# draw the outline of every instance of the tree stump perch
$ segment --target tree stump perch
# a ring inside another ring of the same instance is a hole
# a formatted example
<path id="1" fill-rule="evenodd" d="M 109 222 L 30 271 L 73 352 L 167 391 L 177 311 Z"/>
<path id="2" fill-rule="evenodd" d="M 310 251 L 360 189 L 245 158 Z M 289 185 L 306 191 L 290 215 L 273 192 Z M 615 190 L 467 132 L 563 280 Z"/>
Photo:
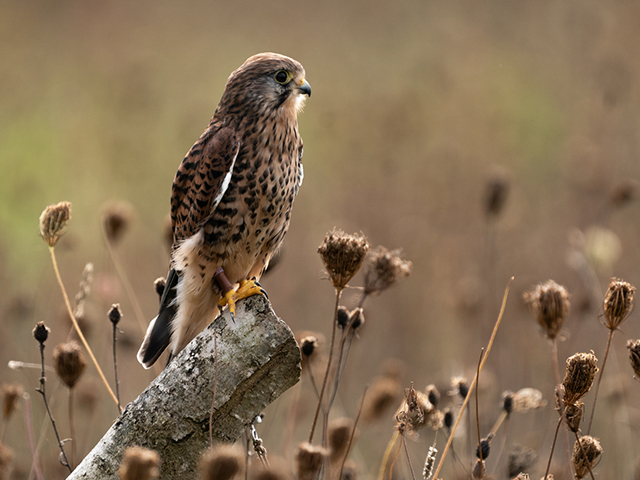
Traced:
<path id="1" fill-rule="evenodd" d="M 300 379 L 300 351 L 289 327 L 275 315 L 268 300 L 263 295 L 256 295 L 239 302 L 234 323 L 227 310 L 193 340 L 134 401 L 127 405 L 110 429 L 76 469 L 69 475 L 68 480 L 87 479 L 97 480 L 118 478 L 117 472 L 125 449 L 130 446 L 141 446 L 155 450 L 161 457 L 161 479 L 196 479 L 199 457 L 209 445 L 209 420 L 214 391 L 215 367 L 214 334 L 217 335 L 218 380 L 213 418 L 213 441 L 229 443 L 236 441 L 254 418 L 269 404 Z"/>

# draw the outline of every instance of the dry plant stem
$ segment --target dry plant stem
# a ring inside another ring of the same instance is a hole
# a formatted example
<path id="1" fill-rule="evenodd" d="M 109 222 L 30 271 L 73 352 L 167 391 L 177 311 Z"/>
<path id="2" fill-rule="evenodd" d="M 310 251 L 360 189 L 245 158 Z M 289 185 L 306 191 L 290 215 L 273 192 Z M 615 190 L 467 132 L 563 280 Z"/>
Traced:
<path id="1" fill-rule="evenodd" d="M 560 386 L 562 382 L 560 372 L 558 358 L 557 338 L 553 338 L 551 341 L 551 353 L 554 372 L 556 387 Z M 566 446 L 567 464 L 569 467 L 571 464 L 571 445 L 569 439 L 568 431 L 564 429 L 563 433 L 565 441 Z M 571 470 L 570 466 L 568 470 Z"/>
<path id="2" fill-rule="evenodd" d="M 217 390 L 219 374 L 219 369 L 217 351 L 217 333 L 214 329 L 214 336 L 213 334 L 214 344 L 214 358 L 215 364 L 214 377 L 214 381 L 213 396 L 210 413 L 209 422 L 209 440 L 210 448 L 213 449 L 213 418 L 215 409 L 215 405 Z"/>
<path id="3" fill-rule="evenodd" d="M 553 440 L 550 454 L 545 473 L 543 479 L 549 478 L 548 477 L 554 450 L 560 426 L 562 422 L 564 415 L 564 409 L 563 409 L 556 427 Z"/>
<path id="4" fill-rule="evenodd" d="M 404 440 L 404 436 L 400 433 L 400 443 L 392 461 L 389 470 L 389 474 L 388 478 L 389 480 L 393 480 L 393 471 L 395 464 L 396 461 L 402 448 Z"/>
<path id="5" fill-rule="evenodd" d="M 343 479 L 343 472 L 344 466 L 349 455 L 353 440 L 356 430 L 363 408 L 364 402 L 368 388 L 368 384 L 364 390 L 359 409 L 351 433 L 347 446 L 344 457 L 342 461 L 339 474 L 338 479 Z"/>
<path id="6" fill-rule="evenodd" d="M 127 295 L 133 307 L 136 318 L 142 333 L 144 334 L 146 330 L 144 315 L 138 301 L 133 288 L 124 269 L 121 264 L 117 253 L 113 247 L 107 236 L 104 224 L 102 230 L 104 240 L 109 254 Z"/>
<path id="7" fill-rule="evenodd" d="M 326 387 L 329 375 L 331 369 L 335 337 L 337 325 L 337 315 L 342 289 L 336 288 L 336 299 L 333 318 L 332 336 L 331 341 L 328 361 L 320 393 L 320 397 L 316 409 L 309 437 L 309 443 L 312 443 L 319 414 L 321 408 Z"/>
<path id="8" fill-rule="evenodd" d="M 117 364 L 117 352 L 116 348 L 117 338 L 117 325 L 113 324 L 113 350 L 114 372 L 115 384 L 116 392 L 116 396 L 118 403 L 118 409 L 122 410 L 119 391 L 118 369 Z"/>
<path id="9" fill-rule="evenodd" d="M 402 445 L 403 443 L 405 453 L 408 463 L 412 479 L 412 480 L 416 480 L 415 474 L 413 469 L 412 464 L 408 450 L 407 444 L 404 435 L 402 437 Z"/>
<path id="10" fill-rule="evenodd" d="M 596 386 L 593 405 L 591 411 L 590 419 L 589 424 L 587 431 L 587 435 L 591 434 L 590 433 L 597 401 L 600 385 L 604 371 L 610 348 L 615 329 L 610 329 L 604 358 L 603 359 L 602 365 Z"/>
<path id="11" fill-rule="evenodd" d="M 433 478 L 438 478 L 438 475 L 442 467 L 448 451 L 451 445 L 456 430 L 468 403 L 471 394 L 477 383 L 477 375 L 476 375 L 470 386 L 458 416 L 454 425 L 435 472 L 434 473 Z M 484 356 L 479 367 L 479 371 L 481 371 L 488 357 L 495 339 L 500 324 L 503 317 L 510 288 L 514 279 L 512 276 L 505 290 L 499 315 L 496 322 Z"/>
<path id="12" fill-rule="evenodd" d="M 478 390 L 476 387 L 475 392 L 475 397 L 476 423 L 478 439 L 479 458 L 481 462 L 483 461 L 482 452 L 482 446 L 480 430 L 479 419 L 479 407 L 478 394 Z M 480 368 L 481 363 L 484 355 L 484 348 L 482 348 L 478 362 L 476 374 L 475 378 L 477 379 L 477 383 L 479 382 Z"/>
<path id="13" fill-rule="evenodd" d="M 75 429 L 74 414 L 73 402 L 74 394 L 73 396 L 74 390 L 73 388 L 68 388 L 68 416 L 70 432 L 71 442 L 71 468 L 73 469 L 76 464 L 76 458 L 77 442 Z"/>
<path id="14" fill-rule="evenodd" d="M 36 389 L 42 396 L 48 415 L 54 430 L 59 447 L 61 451 L 62 457 L 64 461 L 64 465 L 68 468 L 70 473 L 72 471 L 72 467 L 71 467 L 64 449 L 63 443 L 60 438 L 56 425 L 50 410 L 45 391 L 45 381 L 46 383 L 44 364 L 44 344 L 40 342 L 39 347 L 41 358 L 42 370 L 40 380 L 40 385 L 38 389 Z"/>
<path id="15" fill-rule="evenodd" d="M 119 405 L 119 402 L 108 383 L 105 376 L 100 367 L 80 328 L 74 315 L 68 297 L 66 290 L 62 281 L 55 256 L 54 247 L 49 247 L 51 257 L 53 266 L 57 280 L 62 292 L 64 300 L 68 313 L 76 332 L 90 357 L 101 379 L 112 399 L 118 408 L 119 412 L 122 411 Z"/>
<path id="16" fill-rule="evenodd" d="M 47 417 L 42 418 L 42 423 L 35 452 L 37 458 L 38 457 L 46 438 L 47 431 L 49 424 Z M 60 387 L 60 383 L 56 383 L 53 393 L 51 395 L 51 399 L 50 406 L 52 409 L 55 405 L 55 401 L 57 392 Z M 35 472 L 33 463 L 27 480 L 33 480 Z M 45 370 L 47 370 L 51 367 L 45 367 Z"/>
<path id="17" fill-rule="evenodd" d="M 333 390 L 328 406 L 327 411 L 330 411 L 336 396 L 340 380 L 347 362 L 349 352 L 352 341 L 356 331 L 351 326 L 351 321 L 349 324 L 345 326 L 343 332 L 348 329 L 347 333 L 342 335 L 341 340 L 337 365 L 336 366 L 336 371 Z"/>
<path id="18" fill-rule="evenodd" d="M 311 367 L 311 363 L 309 362 L 308 358 L 303 356 L 303 360 L 306 364 L 309 377 L 315 394 L 317 399 L 319 400 L 320 396 L 317 387 L 314 376 L 313 375 Z M 324 407 L 322 407 L 323 411 L 324 413 Z"/>
<path id="19" fill-rule="evenodd" d="M 392 451 L 399 437 L 399 433 L 396 429 L 384 452 L 378 476 L 378 480 L 383 480 L 384 476 L 389 460 Z"/>
<path id="20" fill-rule="evenodd" d="M 33 433 L 32 412 L 30 396 L 26 392 L 23 394 L 24 408 L 24 413 L 26 432 L 30 451 L 32 459 L 32 467 L 38 480 L 44 480 L 40 468 L 37 456 L 37 452 Z"/>

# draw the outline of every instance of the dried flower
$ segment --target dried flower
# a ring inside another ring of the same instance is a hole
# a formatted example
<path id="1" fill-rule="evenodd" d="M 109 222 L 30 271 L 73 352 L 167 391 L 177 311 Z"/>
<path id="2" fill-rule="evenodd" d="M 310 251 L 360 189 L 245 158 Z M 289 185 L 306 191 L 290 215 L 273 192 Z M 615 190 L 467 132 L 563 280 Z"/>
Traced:
<path id="1" fill-rule="evenodd" d="M 465 399 L 468 393 L 469 389 L 468 382 L 466 378 L 462 377 L 452 377 L 451 383 L 453 390 L 448 394 L 453 395 L 459 394 L 463 400 Z"/>
<path id="2" fill-rule="evenodd" d="M 131 222 L 134 216 L 133 207 L 127 202 L 120 201 L 108 203 L 103 209 L 102 220 L 104 229 L 107 239 L 110 243 L 115 244 L 119 241 Z"/>
<path id="3" fill-rule="evenodd" d="M 214 447 L 206 451 L 202 457 L 199 466 L 202 480 L 230 480 L 241 472 L 244 461 L 241 449 L 232 445 L 219 444 Z"/>
<path id="4" fill-rule="evenodd" d="M 508 391 L 503 392 L 502 396 L 501 405 L 502 410 L 508 415 L 513 411 L 513 401 L 514 393 L 508 390 Z"/>
<path id="5" fill-rule="evenodd" d="M 160 475 L 159 464 L 160 466 L 160 457 L 155 451 L 138 446 L 126 448 L 124 453 L 122 463 L 118 471 L 118 474 L 121 480 L 151 480 L 158 479 Z"/>
<path id="6" fill-rule="evenodd" d="M 364 236 L 355 234 L 351 235 L 342 232 L 344 231 L 333 229 L 325 238 L 318 250 L 332 284 L 336 289 L 341 290 L 346 286 L 349 281 L 358 271 L 369 249 L 369 244 Z"/>
<path id="7" fill-rule="evenodd" d="M 442 427 L 444 419 L 444 414 L 436 409 L 429 401 L 427 396 L 424 392 L 416 391 L 412 386 L 407 390 L 405 399 L 395 415 L 396 423 L 396 428 L 402 435 L 406 432 L 414 432 L 426 426 L 436 430 Z"/>
<path id="8" fill-rule="evenodd" d="M 529 474 L 522 472 L 516 476 L 515 480 L 530 480 L 530 478 Z"/>
<path id="9" fill-rule="evenodd" d="M 485 438 L 480 440 L 480 445 L 476 446 L 476 457 L 480 459 L 481 457 L 484 461 L 485 460 L 487 459 L 490 453 L 490 444 L 491 440 L 493 437 L 489 438 Z M 481 452 L 482 456 L 479 456 Z"/>
<path id="10" fill-rule="evenodd" d="M 59 239 L 65 232 L 68 223 L 70 219 L 71 207 L 71 203 L 64 201 L 54 205 L 50 205 L 45 208 L 40 217 L 40 234 L 47 244 L 51 247 L 55 246 Z"/>
<path id="11" fill-rule="evenodd" d="M 537 409 L 545 406 L 546 402 L 543 398 L 542 394 L 539 390 L 531 388 L 523 388 L 513 394 L 512 401 L 512 412 L 523 413 L 531 409 Z"/>
<path id="12" fill-rule="evenodd" d="M 596 466 L 603 451 L 602 447 L 597 439 L 588 435 L 585 435 L 575 442 L 572 453 L 572 462 L 575 470 L 576 478 L 580 479 L 589 474 L 589 470 L 594 468 Z"/>
<path id="13" fill-rule="evenodd" d="M 357 307 L 350 313 L 349 320 L 349 324 L 351 329 L 356 330 L 364 324 L 365 320 L 363 310 L 361 307 Z"/>
<path id="14" fill-rule="evenodd" d="M 379 246 L 370 252 L 366 260 L 365 275 L 365 284 L 364 291 L 366 295 L 373 294 L 377 294 L 387 289 L 399 280 L 407 277 L 411 274 L 412 268 L 412 262 L 404 260 L 400 257 L 401 250 L 388 251 L 385 247 Z"/>
<path id="15" fill-rule="evenodd" d="M 543 333 L 548 339 L 552 340 L 556 338 L 568 313 L 570 305 L 569 300 L 569 295 L 566 289 L 552 280 L 548 280 L 547 282 L 536 285 L 531 291 L 524 293 L 524 300 L 528 303 L 533 314 L 538 324 L 542 327 Z"/>
<path id="16" fill-rule="evenodd" d="M 514 444 L 511 448 L 508 455 L 508 477 L 511 478 L 517 475 L 521 472 L 528 470 L 537 462 L 538 456 L 534 450 L 517 444 Z"/>
<path id="17" fill-rule="evenodd" d="M 636 376 L 636 379 L 640 380 L 640 340 L 628 340 L 627 345 L 628 350 L 629 348 L 629 355 L 631 366 Z"/>
<path id="18" fill-rule="evenodd" d="M 303 338 L 302 337 L 300 347 L 302 354 L 306 357 L 311 357 L 316 350 L 318 345 L 318 339 L 314 336 L 307 336 Z"/>
<path id="19" fill-rule="evenodd" d="M 437 455 L 438 450 L 434 447 L 430 446 L 426 457 L 425 464 L 423 470 L 423 480 L 429 480 L 432 476 L 435 464 L 435 460 Z"/>
<path id="20" fill-rule="evenodd" d="M 441 396 L 439 391 L 438 390 L 435 385 L 431 384 L 426 387 L 425 392 L 427 395 L 429 402 L 436 408 L 438 407 L 440 400 Z"/>
<path id="21" fill-rule="evenodd" d="M 114 304 L 113 304 L 108 312 L 108 317 L 110 321 L 113 325 L 117 325 L 119 322 L 122 316 L 122 312 L 121 311 L 120 306 L 118 303 Z"/>
<path id="22" fill-rule="evenodd" d="M 383 417 L 391 406 L 397 404 L 402 392 L 402 388 L 400 384 L 396 379 L 387 377 L 377 377 L 372 383 L 364 400 L 362 417 L 365 423 L 369 423 L 373 421 L 378 420 Z"/>
<path id="23" fill-rule="evenodd" d="M 86 364 L 86 360 L 79 344 L 74 341 L 58 344 L 53 351 L 53 361 L 56 372 L 63 383 L 69 388 L 73 388 L 84 371 Z"/>
<path id="24" fill-rule="evenodd" d="M 444 425 L 447 429 L 451 429 L 453 425 L 454 421 L 454 415 L 452 410 L 448 408 L 446 408 L 443 413 L 444 413 L 443 423 Z"/>
<path id="25" fill-rule="evenodd" d="M 295 455 L 295 462 L 298 480 L 319 480 L 324 460 L 329 455 L 325 448 L 318 446 L 314 446 L 307 442 L 304 442 L 299 445 Z"/>
<path id="26" fill-rule="evenodd" d="M 619 329 L 619 325 L 623 323 L 633 310 L 635 302 L 635 287 L 628 283 L 617 278 L 612 278 L 604 299 L 604 308 L 605 326 L 611 330 Z"/>
<path id="27" fill-rule="evenodd" d="M 23 392 L 23 387 L 19 384 L 2 384 L 3 414 L 3 420 L 7 420 L 11 416 L 15 409 L 19 398 Z"/>
<path id="28" fill-rule="evenodd" d="M 491 173 L 487 180 L 485 190 L 485 198 L 484 209 L 487 217 L 497 217 L 501 212 L 507 199 L 510 187 L 510 183 L 509 178 L 505 171 L 497 169 Z"/>
<path id="29" fill-rule="evenodd" d="M 331 462 L 341 461 L 344 456 L 348 447 L 350 437 L 354 427 L 354 423 L 351 419 L 344 417 L 332 420 L 329 424 L 328 435 Z"/>
<path id="30" fill-rule="evenodd" d="M 575 433 L 578 433 L 580 429 L 579 427 L 584 413 L 584 403 L 579 400 L 575 403 L 566 405 L 564 414 L 567 425 L 570 430 Z"/>
<path id="31" fill-rule="evenodd" d="M 485 464 L 484 460 L 482 460 L 478 459 L 476 462 L 472 471 L 472 478 L 475 479 L 480 480 L 484 480 L 486 477 L 485 473 L 486 471 Z"/>
<path id="32" fill-rule="evenodd" d="M 32 333 L 34 337 L 40 344 L 44 344 L 47 340 L 50 329 L 42 322 L 38 322 L 35 327 Z"/>
<path id="33" fill-rule="evenodd" d="M 336 314 L 336 319 L 337 323 L 340 328 L 344 328 L 348 325 L 350 316 L 350 313 L 347 308 L 343 306 L 339 306 L 339 307 Z"/>
<path id="34" fill-rule="evenodd" d="M 593 353 L 577 353 L 567 359 L 565 374 L 562 385 L 564 389 L 564 403 L 567 405 L 574 404 L 588 393 L 598 372 L 597 359 Z"/>

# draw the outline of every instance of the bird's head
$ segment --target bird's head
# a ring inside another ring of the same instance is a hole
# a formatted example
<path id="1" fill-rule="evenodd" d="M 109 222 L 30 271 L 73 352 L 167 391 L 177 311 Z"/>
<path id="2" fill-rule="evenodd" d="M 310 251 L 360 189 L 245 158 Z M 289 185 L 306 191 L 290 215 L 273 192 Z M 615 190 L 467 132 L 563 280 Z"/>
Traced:
<path id="1" fill-rule="evenodd" d="M 273 53 L 263 53 L 252 56 L 248 59 L 236 70 L 231 74 L 227 82 L 223 96 L 218 107 L 222 114 L 260 115 L 281 113 L 295 116 L 303 106 L 306 98 L 311 95 L 311 88 L 305 77 L 305 71 L 301 64 L 292 58 Z"/>

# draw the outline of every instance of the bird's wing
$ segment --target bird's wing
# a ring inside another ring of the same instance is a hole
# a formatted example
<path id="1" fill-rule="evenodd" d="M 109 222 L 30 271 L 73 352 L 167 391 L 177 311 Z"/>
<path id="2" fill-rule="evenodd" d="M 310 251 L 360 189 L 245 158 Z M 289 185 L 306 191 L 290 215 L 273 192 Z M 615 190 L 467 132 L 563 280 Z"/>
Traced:
<path id="1" fill-rule="evenodd" d="M 230 183 L 236 159 L 239 151 L 240 143 L 234 130 L 228 127 L 217 129 L 211 128 L 206 131 L 191 149 L 182 162 L 176 174 L 173 185 L 171 204 L 171 216 L 174 235 L 174 242 L 186 239 L 198 232 L 208 218 L 217 207 Z"/>

